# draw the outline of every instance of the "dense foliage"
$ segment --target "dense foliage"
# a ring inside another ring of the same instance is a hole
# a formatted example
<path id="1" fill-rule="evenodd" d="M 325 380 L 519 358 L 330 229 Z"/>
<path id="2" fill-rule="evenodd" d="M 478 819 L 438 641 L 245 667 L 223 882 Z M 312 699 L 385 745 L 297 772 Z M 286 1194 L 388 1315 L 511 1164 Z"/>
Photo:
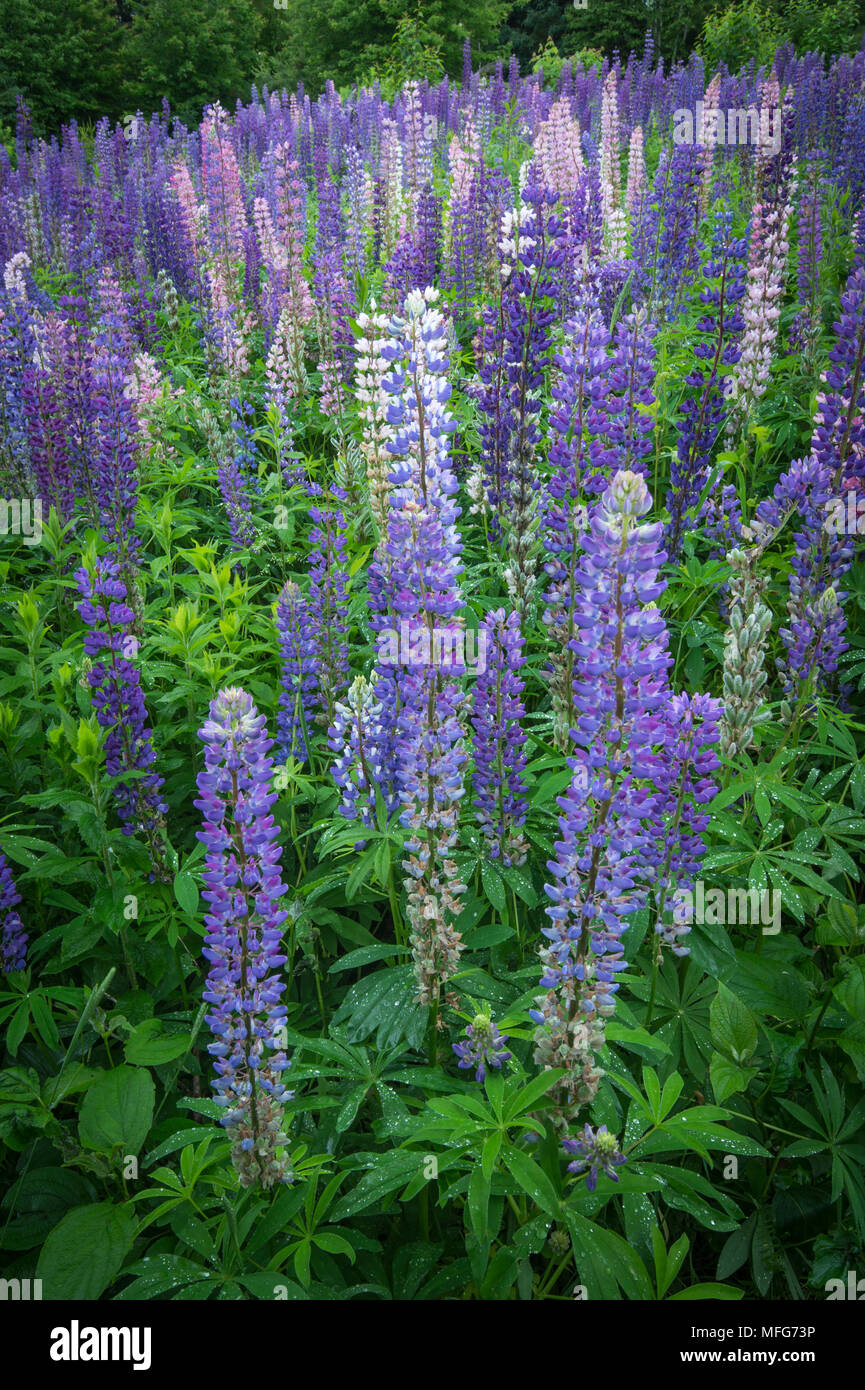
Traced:
<path id="1" fill-rule="evenodd" d="M 865 509 L 865 56 L 797 59 L 789 46 L 738 76 L 644 60 L 565 62 L 556 81 L 509 68 L 407 84 L 395 94 L 269 95 L 186 128 L 163 114 L 42 141 L 21 113 L 13 160 L 0 158 L 0 580 L 0 821 L 2 1262 L 5 1277 L 42 1279 L 45 1299 L 821 1299 L 865 1259 L 865 918 L 860 865 L 865 823 L 862 513 Z"/>
<path id="2" fill-rule="evenodd" d="M 48 134 L 70 119 L 89 124 L 106 115 L 115 121 L 138 110 L 148 114 L 167 101 L 173 114 L 192 125 L 200 120 L 205 103 L 247 101 L 253 79 L 260 88 L 294 90 L 300 82 L 314 98 L 331 82 L 346 93 L 353 84 L 379 81 L 387 99 L 407 80 L 462 76 L 464 42 L 470 41 L 476 62 L 485 67 L 515 55 L 525 72 L 543 58 L 545 71 L 557 79 L 559 59 L 589 50 L 612 56 L 643 53 L 648 33 L 652 51 L 670 67 L 685 60 L 699 42 L 709 69 L 723 62 L 733 72 L 753 61 L 756 66 L 769 62 L 778 44 L 792 44 L 798 54 L 856 52 L 865 28 L 865 0 L 581 0 L 470 0 L 217 0 L 4 0 L 0 28 L 0 134 L 14 129 L 17 101 L 24 99 L 39 134 Z"/>

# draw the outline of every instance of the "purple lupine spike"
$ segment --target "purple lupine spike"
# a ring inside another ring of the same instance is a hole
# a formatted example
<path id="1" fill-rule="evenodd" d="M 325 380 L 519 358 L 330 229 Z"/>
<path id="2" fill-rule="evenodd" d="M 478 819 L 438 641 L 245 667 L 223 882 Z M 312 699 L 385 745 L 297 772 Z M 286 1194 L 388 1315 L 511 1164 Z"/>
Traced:
<path id="1" fill-rule="evenodd" d="M 795 460 L 778 481 L 772 497 L 760 505 L 756 516 L 762 525 L 774 526 L 786 510 L 796 510 L 801 524 L 795 535 L 787 608 L 790 622 L 780 633 L 786 650 L 779 662 L 787 702 L 805 697 L 811 685 L 824 686 L 847 648 L 843 602 L 846 596 L 839 584 L 853 561 L 855 538 L 847 524 L 846 494 L 865 474 L 865 266 L 856 265 L 841 297 L 841 314 L 835 325 L 836 339 L 825 376 L 825 388 L 818 397 L 809 459 Z"/>
<path id="2" fill-rule="evenodd" d="M 397 468 L 388 524 L 388 549 L 399 588 L 393 599 L 409 664 L 399 672 L 395 681 L 400 703 L 395 743 L 398 792 L 403 807 L 401 821 L 410 832 L 405 842 L 404 869 L 419 1003 L 437 1005 L 443 984 L 454 975 L 463 943 L 453 924 L 460 911 L 459 895 L 465 891 L 454 860 L 465 762 L 461 716 L 464 696 L 457 679 L 463 672 L 448 647 L 448 670 L 438 663 L 437 634 L 461 635 L 458 560 L 448 545 L 440 514 L 433 505 L 416 502 L 409 464 L 405 463 L 402 478 Z"/>
<path id="3" fill-rule="evenodd" d="M 656 757 L 653 779 L 657 794 L 648 824 L 650 847 L 647 863 L 657 914 L 655 932 L 677 957 L 689 954 L 684 939 L 691 927 L 674 910 L 672 923 L 664 919 L 664 907 L 679 894 L 689 895 L 707 851 L 703 835 L 710 818 L 703 808 L 716 794 L 717 786 L 711 775 L 720 765 L 715 749 L 719 741 L 723 702 L 707 695 L 682 693 L 671 697 L 665 709 L 667 728 L 661 753 Z"/>
<path id="4" fill-rule="evenodd" d="M 504 1046 L 508 1039 L 508 1034 L 501 1034 L 489 1014 L 479 1012 L 464 1030 L 464 1039 L 451 1045 L 459 1060 L 458 1065 L 461 1070 L 475 1069 L 475 1081 L 482 1085 L 485 1080 L 488 1068 L 501 1069 L 503 1063 L 511 1059 L 512 1055 Z"/>
<path id="5" fill-rule="evenodd" d="M 507 866 L 523 864 L 527 856 L 528 844 L 521 830 L 526 820 L 527 804 L 523 771 L 526 760 L 523 748 L 527 737 L 522 726 L 525 709 L 523 701 L 524 682 L 518 673 L 525 662 L 519 614 L 499 609 L 488 614 L 479 631 L 478 646 L 478 674 L 474 685 L 471 719 L 474 736 L 474 806 L 492 858 L 501 860 Z"/>
<path id="6" fill-rule="evenodd" d="M 48 431 L 48 417 L 55 423 L 53 410 L 34 410 L 31 392 L 35 373 L 32 365 L 36 347 L 36 324 L 33 308 L 24 292 L 13 277 L 11 287 L 0 287 L 0 487 L 21 494 L 27 494 L 35 482 L 34 465 L 38 476 L 41 447 L 51 456 L 53 441 Z M 51 478 L 53 470 L 49 469 L 42 474 Z M 49 493 L 41 493 L 47 498 L 55 500 Z M 43 441 L 43 432 L 49 436 Z"/>
<path id="7" fill-rule="evenodd" d="M 311 552 L 310 561 L 309 619 L 315 638 L 318 721 L 328 727 L 333 723 L 335 702 L 346 691 L 349 674 L 348 639 L 349 626 L 347 589 L 349 580 L 346 555 L 346 524 L 343 509 L 332 502 L 313 503 L 308 510 L 314 525 L 310 533 Z M 335 490 L 335 499 L 340 502 L 345 499 Z M 312 488 L 314 497 L 320 489 Z"/>
<path id="8" fill-rule="evenodd" d="M 134 532 L 137 507 L 140 432 L 135 408 L 125 389 L 133 367 L 131 334 L 116 294 L 109 293 L 112 283 L 109 276 L 105 282 L 104 309 L 97 319 L 91 335 L 88 367 L 91 396 L 95 491 L 103 535 L 119 556 L 125 569 L 134 558 L 140 543 Z"/>
<path id="9" fill-rule="evenodd" d="M 318 687 L 316 626 L 310 612 L 310 606 L 296 582 L 288 581 L 283 587 L 277 605 L 275 622 L 279 635 L 282 662 L 281 671 L 281 690 L 277 725 L 278 737 L 277 742 L 280 759 L 284 761 L 291 757 L 303 762 L 310 758 L 310 738 L 316 711 L 316 695 Z"/>
<path id="10" fill-rule="evenodd" d="M 93 660 L 87 675 L 98 723 L 105 731 L 106 770 L 113 779 L 134 771 L 144 774 L 128 782 L 120 780 L 112 791 L 124 835 L 139 833 L 147 838 L 155 865 L 164 873 L 164 818 L 168 808 L 161 795 L 163 780 L 153 769 L 156 760 L 139 671 L 132 661 L 139 643 L 132 633 L 134 614 L 127 601 L 127 589 L 119 563 L 111 558 L 99 558 L 92 575 L 84 567 L 74 574 L 82 598 L 77 607 L 89 630 L 84 640 L 85 655 Z"/>
<path id="11" fill-rule="evenodd" d="M 549 457 L 554 470 L 547 487 L 553 504 L 578 498 L 583 490 L 601 492 L 607 484 L 603 473 L 615 457 L 615 451 L 604 448 L 600 438 L 611 428 L 608 408 L 611 386 L 609 374 L 612 364 L 607 350 L 611 337 L 598 309 L 590 303 L 580 307 L 565 327 L 565 344 L 552 360 L 557 372 L 551 395 L 556 403 L 550 414 L 551 447 Z"/>
<path id="12" fill-rule="evenodd" d="M 381 743 L 377 758 L 387 780 L 393 771 L 404 824 L 409 831 L 403 863 L 419 1002 L 437 1006 L 443 984 L 454 974 L 462 945 L 454 926 L 464 888 L 452 856 L 456 845 L 464 766 L 461 678 L 464 672 L 460 539 L 455 523 L 459 510 L 453 499 L 457 486 L 447 443 L 455 425 L 449 410 L 448 356 L 435 289 L 408 295 L 404 320 L 394 321 L 395 340 L 384 353 L 395 365 L 383 385 L 392 397 L 389 415 L 394 431 L 389 447 L 394 457 L 386 536 L 376 552 L 373 623 L 379 647 L 374 696 L 382 706 Z"/>
<path id="13" fill-rule="evenodd" d="M 621 317 L 616 326 L 608 379 L 610 394 L 607 403 L 608 424 L 605 435 L 616 452 L 613 468 L 646 474 L 645 459 L 652 453 L 655 418 L 652 408 L 657 402 L 652 389 L 655 373 L 655 341 L 658 328 L 647 319 L 644 311 L 640 310 Z"/>
<path id="14" fill-rule="evenodd" d="M 697 242 L 703 151 L 699 146 L 676 145 L 671 152 L 662 150 L 651 192 L 642 199 L 634 239 L 634 255 L 639 267 L 639 279 L 643 290 L 666 317 L 676 317 L 682 308 L 684 289 L 696 271 L 698 263 Z"/>
<path id="15" fill-rule="evenodd" d="M 718 492 L 712 492 L 707 498 L 700 515 L 705 536 L 710 545 L 710 557 L 721 559 L 731 550 L 737 546 L 742 536 L 742 521 L 741 504 L 736 487 L 732 484 L 723 484 Z"/>
<path id="16" fill-rule="evenodd" d="M 0 851 L 0 962 L 5 973 L 26 969 L 27 943 L 28 939 L 20 916 L 16 909 L 21 900 L 21 895 L 16 886 L 9 866 L 4 854 Z"/>
<path id="17" fill-rule="evenodd" d="M 237 687 L 220 690 L 198 735 L 205 744 L 205 768 L 197 775 L 198 798 L 194 804 L 202 813 L 204 827 L 196 834 L 206 849 L 203 898 L 210 906 L 205 918 L 207 933 L 203 953 L 211 964 L 203 999 L 213 1007 L 206 1017 L 215 1039 L 207 1048 L 214 1058 L 216 1103 L 225 1109 L 220 1121 L 232 1137 L 232 1161 L 244 1187 L 293 1180 L 282 1124 L 284 1102 L 291 1097 L 281 1077 L 289 1065 L 279 1035 L 287 1009 L 279 1000 L 286 986 L 278 974 L 287 957 L 281 953 L 282 926 L 288 914 L 277 906 L 286 889 L 281 877 L 278 831 L 271 809 L 278 796 L 269 790 L 273 767 L 265 721 L 248 694 Z"/>
<path id="18" fill-rule="evenodd" d="M 671 463 L 671 486 L 666 499 L 671 519 L 667 528 L 666 541 L 670 557 L 676 560 L 681 545 L 687 513 L 694 507 L 707 480 L 712 454 L 719 440 L 727 414 L 723 368 L 737 363 L 739 352 L 738 339 L 745 322 L 737 307 L 744 293 L 744 240 L 732 236 L 732 213 L 719 211 L 715 218 L 710 255 L 704 266 L 704 274 L 707 284 L 698 297 L 708 310 L 695 326 L 703 337 L 692 349 L 698 361 L 684 380 L 694 392 L 683 401 L 677 426 L 679 437 L 676 454 Z"/>
<path id="19" fill-rule="evenodd" d="M 654 797 L 641 780 L 651 776 L 654 752 L 666 734 L 663 711 L 668 692 L 667 671 L 671 661 L 665 624 L 655 603 L 665 586 L 657 577 L 663 558 L 660 524 L 640 523 L 652 503 L 644 480 L 638 474 L 618 472 L 591 513 L 589 529 L 583 536 L 574 618 L 577 635 L 572 644 L 576 658 L 574 690 L 576 756 L 567 760 L 574 776 L 567 794 L 557 800 L 562 812 L 555 859 L 547 864 L 554 881 L 546 886 L 551 926 L 544 929 L 542 988 L 546 989 L 531 1017 L 537 1022 L 535 1060 L 544 1067 L 565 1066 L 555 1121 L 563 1129 L 582 1104 L 594 1097 L 601 1077 L 595 1055 L 604 1044 L 606 1018 L 613 1012 L 617 973 L 624 968 L 621 939 L 631 913 L 645 905 L 646 887 L 640 873 L 650 844 L 644 822 L 651 813 Z"/>
<path id="20" fill-rule="evenodd" d="M 354 339 L 351 331 L 349 317 L 353 306 L 339 251 L 333 250 L 319 258 L 313 281 L 313 289 L 316 305 L 316 323 L 320 352 L 319 370 L 322 378 L 320 401 L 322 413 L 331 421 L 339 421 L 345 412 L 347 401 L 347 384 Z"/>

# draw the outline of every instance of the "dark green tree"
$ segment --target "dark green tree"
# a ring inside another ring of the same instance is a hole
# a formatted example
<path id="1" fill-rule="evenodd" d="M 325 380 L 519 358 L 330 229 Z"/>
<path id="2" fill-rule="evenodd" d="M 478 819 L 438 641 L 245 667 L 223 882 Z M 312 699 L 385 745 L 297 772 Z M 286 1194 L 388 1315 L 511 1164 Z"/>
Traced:
<path id="1" fill-rule="evenodd" d="M 510 7 L 509 0 L 471 0 L 470 5 L 456 0 L 287 0 L 286 8 L 277 12 L 284 17 L 285 41 L 273 57 L 264 57 L 259 72 L 260 78 L 291 87 L 301 79 L 312 96 L 319 92 L 328 78 L 341 87 L 366 78 L 374 70 L 392 69 L 399 65 L 408 29 L 415 27 L 419 35 L 418 50 L 438 53 L 445 71 L 458 76 L 462 68 L 462 50 L 466 37 L 471 41 L 474 63 L 487 61 L 498 53 L 501 29 Z"/>
<path id="2" fill-rule="evenodd" d="M 508 55 L 512 53 L 518 58 L 523 72 L 528 72 L 533 55 L 551 38 L 561 52 L 567 51 L 570 26 L 569 11 L 572 7 L 569 0 L 527 0 L 529 2 L 512 6 L 501 32 L 500 41 L 503 54 Z"/>
<path id="3" fill-rule="evenodd" d="M 120 98 L 122 29 L 113 0 L 3 0 L 0 16 L 0 121 L 7 125 L 14 121 L 17 96 L 23 97 L 31 111 L 35 127 L 44 133 L 74 118 L 89 122 L 103 115 L 118 116 L 123 106 Z"/>
<path id="4" fill-rule="evenodd" d="M 713 8 L 718 8 L 717 0 L 664 0 L 587 0 L 586 7 L 581 9 L 566 3 L 568 31 L 563 51 L 571 53 L 583 48 L 599 49 L 608 55 L 617 49 L 624 61 L 632 50 L 642 56 L 646 31 L 652 30 L 657 55 L 662 56 L 667 64 L 686 60 L 699 36 L 705 18 Z"/>
<path id="5" fill-rule="evenodd" d="M 259 52 L 259 37 L 263 26 L 262 9 L 249 0 L 145 0 L 135 7 L 125 50 L 127 77 L 124 90 L 126 111 L 140 109 L 146 114 L 157 108 L 167 96 L 174 114 L 186 121 L 199 121 L 204 105 L 218 100 L 228 105 L 239 97 L 248 99 Z"/>

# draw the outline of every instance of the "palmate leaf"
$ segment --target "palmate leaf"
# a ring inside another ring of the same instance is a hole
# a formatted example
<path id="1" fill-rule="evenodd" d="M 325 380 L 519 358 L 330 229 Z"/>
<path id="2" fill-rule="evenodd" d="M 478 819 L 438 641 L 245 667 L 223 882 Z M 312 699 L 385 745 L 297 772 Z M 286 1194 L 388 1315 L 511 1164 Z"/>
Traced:
<path id="1" fill-rule="evenodd" d="M 379 971 L 359 981 L 351 987 L 333 1018 L 334 1026 L 343 1028 L 349 1041 L 361 1042 L 375 1032 L 377 1047 L 381 1050 L 391 1049 L 403 1041 L 412 1049 L 419 1050 L 423 1043 L 428 1013 L 415 1002 L 416 983 L 413 966 L 403 965 Z"/>

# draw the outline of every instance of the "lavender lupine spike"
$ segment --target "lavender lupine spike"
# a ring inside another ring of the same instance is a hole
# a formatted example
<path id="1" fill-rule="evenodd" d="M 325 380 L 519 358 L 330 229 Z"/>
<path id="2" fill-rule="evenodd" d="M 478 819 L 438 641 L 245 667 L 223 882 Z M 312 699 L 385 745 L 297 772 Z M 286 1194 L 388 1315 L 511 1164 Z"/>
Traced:
<path id="1" fill-rule="evenodd" d="M 647 184 L 644 151 L 644 140 L 642 127 L 638 124 L 632 131 L 629 144 L 628 170 L 625 203 L 627 211 L 632 217 L 636 216 L 647 192 Z"/>
<path id="2" fill-rule="evenodd" d="M 21 900 L 21 896 L 15 884 L 12 873 L 4 854 L 0 851 L 0 962 L 5 973 L 26 969 L 27 938 L 20 915 L 16 909 Z"/>
<path id="3" fill-rule="evenodd" d="M 725 383 L 730 412 L 727 429 L 729 439 L 751 415 L 767 388 L 774 347 L 777 341 L 788 250 L 787 224 L 790 210 L 788 206 L 774 207 L 757 204 L 753 210 L 746 291 L 743 302 L 744 331 L 741 338 L 738 361 Z"/>
<path id="4" fill-rule="evenodd" d="M 119 781 L 112 793 L 124 835 L 140 833 L 147 837 L 155 867 L 164 872 L 164 818 L 168 808 L 161 795 L 163 779 L 151 769 L 156 761 L 139 672 L 132 660 L 139 643 L 132 635 L 133 613 L 127 602 L 127 588 L 121 577 L 121 567 L 114 559 L 99 558 L 92 576 L 84 567 L 74 574 L 82 597 L 77 607 L 89 630 L 84 640 L 84 654 L 92 660 L 87 677 L 98 722 L 105 731 L 106 770 L 113 779 L 133 771 L 144 774 L 128 782 Z"/>
<path id="5" fill-rule="evenodd" d="M 603 214 L 604 238 L 607 251 L 611 259 L 619 259 L 625 254 L 627 238 L 627 222 L 622 203 L 620 157 L 620 142 L 618 88 L 615 70 L 611 69 L 604 82 L 601 101 L 601 154 L 600 177 Z"/>
<path id="6" fill-rule="evenodd" d="M 501 860 L 507 866 L 523 864 L 527 856 L 528 843 L 522 831 L 527 811 L 526 789 L 522 774 L 526 759 L 523 749 L 527 736 L 522 726 L 525 709 L 523 699 L 524 683 L 519 673 L 525 662 L 519 614 L 501 609 L 489 613 L 480 630 L 478 654 L 485 660 L 474 683 L 471 720 L 474 733 L 474 806 L 492 858 Z"/>
<path id="7" fill-rule="evenodd" d="M 382 384 L 388 365 L 381 351 L 390 343 L 389 318 L 379 311 L 374 300 L 370 304 L 371 313 L 360 313 L 356 322 L 362 331 L 356 345 L 355 382 L 354 386 L 361 426 L 360 450 L 364 458 L 371 511 L 380 532 L 385 530 L 391 459 L 388 446 L 394 435 L 394 428 L 388 418 L 391 397 Z"/>
<path id="8" fill-rule="evenodd" d="M 282 590 L 277 604 L 275 621 L 279 637 L 281 656 L 281 689 L 277 727 L 277 745 L 281 760 L 285 761 L 292 757 L 301 762 L 308 761 L 310 754 L 309 741 L 317 710 L 317 630 L 308 602 L 295 581 L 287 581 Z"/>
<path id="9" fill-rule="evenodd" d="M 705 217 L 709 204 L 715 159 L 715 149 L 719 142 L 720 135 L 719 104 L 721 81 L 720 75 L 716 75 L 706 88 L 697 133 L 697 143 L 701 148 L 700 162 L 701 170 L 700 213 Z"/>
<path id="10" fill-rule="evenodd" d="M 329 731 L 330 747 L 337 757 L 331 768 L 332 777 L 341 795 L 339 810 L 346 819 L 359 821 L 368 826 L 372 826 L 376 808 L 377 793 L 385 780 L 381 766 L 382 734 L 382 705 L 376 699 L 373 687 L 363 676 L 357 676 L 352 683 L 344 700 L 336 702 L 333 723 Z"/>
<path id="11" fill-rule="evenodd" d="M 458 1067 L 464 1070 L 474 1069 L 476 1081 L 481 1085 L 485 1081 L 488 1068 L 501 1069 L 503 1063 L 511 1059 L 512 1055 L 504 1046 L 509 1035 L 500 1033 L 489 1013 L 479 1012 L 464 1030 L 464 1040 L 451 1045 L 459 1060 Z"/>
<path id="12" fill-rule="evenodd" d="M 653 795 L 640 781 L 652 775 L 655 749 L 664 739 L 663 707 L 667 696 L 668 636 L 655 602 L 665 586 L 657 577 L 662 560 L 660 524 L 640 523 L 651 503 L 645 482 L 638 474 L 618 472 L 591 514 L 589 531 L 583 536 L 574 619 L 579 633 L 572 643 L 577 662 L 575 692 L 577 757 L 567 760 L 574 776 L 567 794 L 559 799 L 561 839 L 556 843 L 556 858 L 547 864 L 554 881 L 546 886 L 551 926 L 544 930 L 542 985 L 546 991 L 531 1014 L 537 1024 L 535 1060 L 544 1067 L 564 1066 L 567 1073 L 557 1089 L 556 1123 L 563 1128 L 596 1092 L 601 1075 L 595 1056 L 604 1044 L 605 1019 L 613 1012 L 617 973 L 624 968 L 621 940 L 629 915 L 646 903 L 644 867 L 650 840 L 644 824 L 653 807 Z"/>
<path id="13" fill-rule="evenodd" d="M 205 744 L 205 768 L 197 775 L 198 798 L 194 804 L 202 812 L 203 828 L 197 833 L 206 850 L 203 897 L 210 907 L 205 918 L 207 933 L 203 952 L 211 965 L 203 998 L 212 1007 L 207 1019 L 215 1040 L 207 1047 L 215 1062 L 215 1101 L 225 1110 L 220 1120 L 232 1139 L 232 1160 L 244 1188 L 293 1180 L 290 1162 L 284 1153 L 283 1104 L 290 1097 L 281 1075 L 289 1067 L 279 1035 L 287 1008 L 279 1000 L 286 986 L 278 974 L 287 957 L 280 952 L 282 925 L 288 914 L 277 906 L 286 889 L 281 877 L 278 829 L 270 809 L 278 797 L 269 790 L 273 767 L 265 722 L 245 690 L 227 687 L 215 697 L 199 736 Z"/>
<path id="14" fill-rule="evenodd" d="M 400 672 L 397 682 L 400 704 L 397 738 L 397 776 L 403 824 L 409 831 L 403 863 L 419 1002 L 437 1006 L 443 984 L 454 975 L 463 943 L 453 924 L 460 911 L 460 896 L 465 890 L 454 862 L 466 759 L 460 715 L 464 696 L 457 679 L 463 670 L 454 664 L 447 675 L 434 661 L 425 662 Z M 431 650 L 437 651 L 434 629 L 454 634 L 460 630 L 459 564 L 436 506 L 416 502 L 407 461 L 391 501 L 387 544 L 400 587 L 395 599 L 396 611 L 409 630 L 412 645 L 425 636 Z"/>
<path id="15" fill-rule="evenodd" d="M 454 926 L 464 888 L 454 862 L 465 761 L 461 717 L 464 695 L 459 682 L 464 672 L 460 540 L 455 524 L 459 511 L 453 500 L 457 487 L 447 442 L 455 425 L 447 405 L 450 392 L 446 378 L 448 359 L 435 290 L 408 295 L 402 343 L 388 350 L 395 367 L 383 384 L 393 397 L 389 415 L 395 431 L 390 447 L 395 459 L 385 542 L 380 545 L 375 562 L 375 627 L 379 641 L 379 671 L 373 689 L 383 708 L 379 761 L 385 773 L 386 797 L 392 759 L 405 828 L 407 909 L 420 1002 L 437 1008 L 443 985 L 455 972 L 462 945 Z M 397 625 L 405 651 L 393 652 L 387 624 Z"/>
<path id="16" fill-rule="evenodd" d="M 481 404 L 487 418 L 485 428 L 495 444 L 488 452 L 486 484 L 489 502 L 506 534 L 509 556 L 505 577 L 509 594 L 524 615 L 536 590 L 537 511 L 538 480 L 534 459 L 543 434 L 538 425 L 544 374 L 547 369 L 560 286 L 557 274 L 564 260 L 562 223 L 556 216 L 545 212 L 543 191 L 534 187 L 525 189 L 523 204 L 503 216 L 501 240 L 503 287 L 500 308 L 485 314 L 485 333 L 488 341 L 478 373 L 482 383 Z"/>

